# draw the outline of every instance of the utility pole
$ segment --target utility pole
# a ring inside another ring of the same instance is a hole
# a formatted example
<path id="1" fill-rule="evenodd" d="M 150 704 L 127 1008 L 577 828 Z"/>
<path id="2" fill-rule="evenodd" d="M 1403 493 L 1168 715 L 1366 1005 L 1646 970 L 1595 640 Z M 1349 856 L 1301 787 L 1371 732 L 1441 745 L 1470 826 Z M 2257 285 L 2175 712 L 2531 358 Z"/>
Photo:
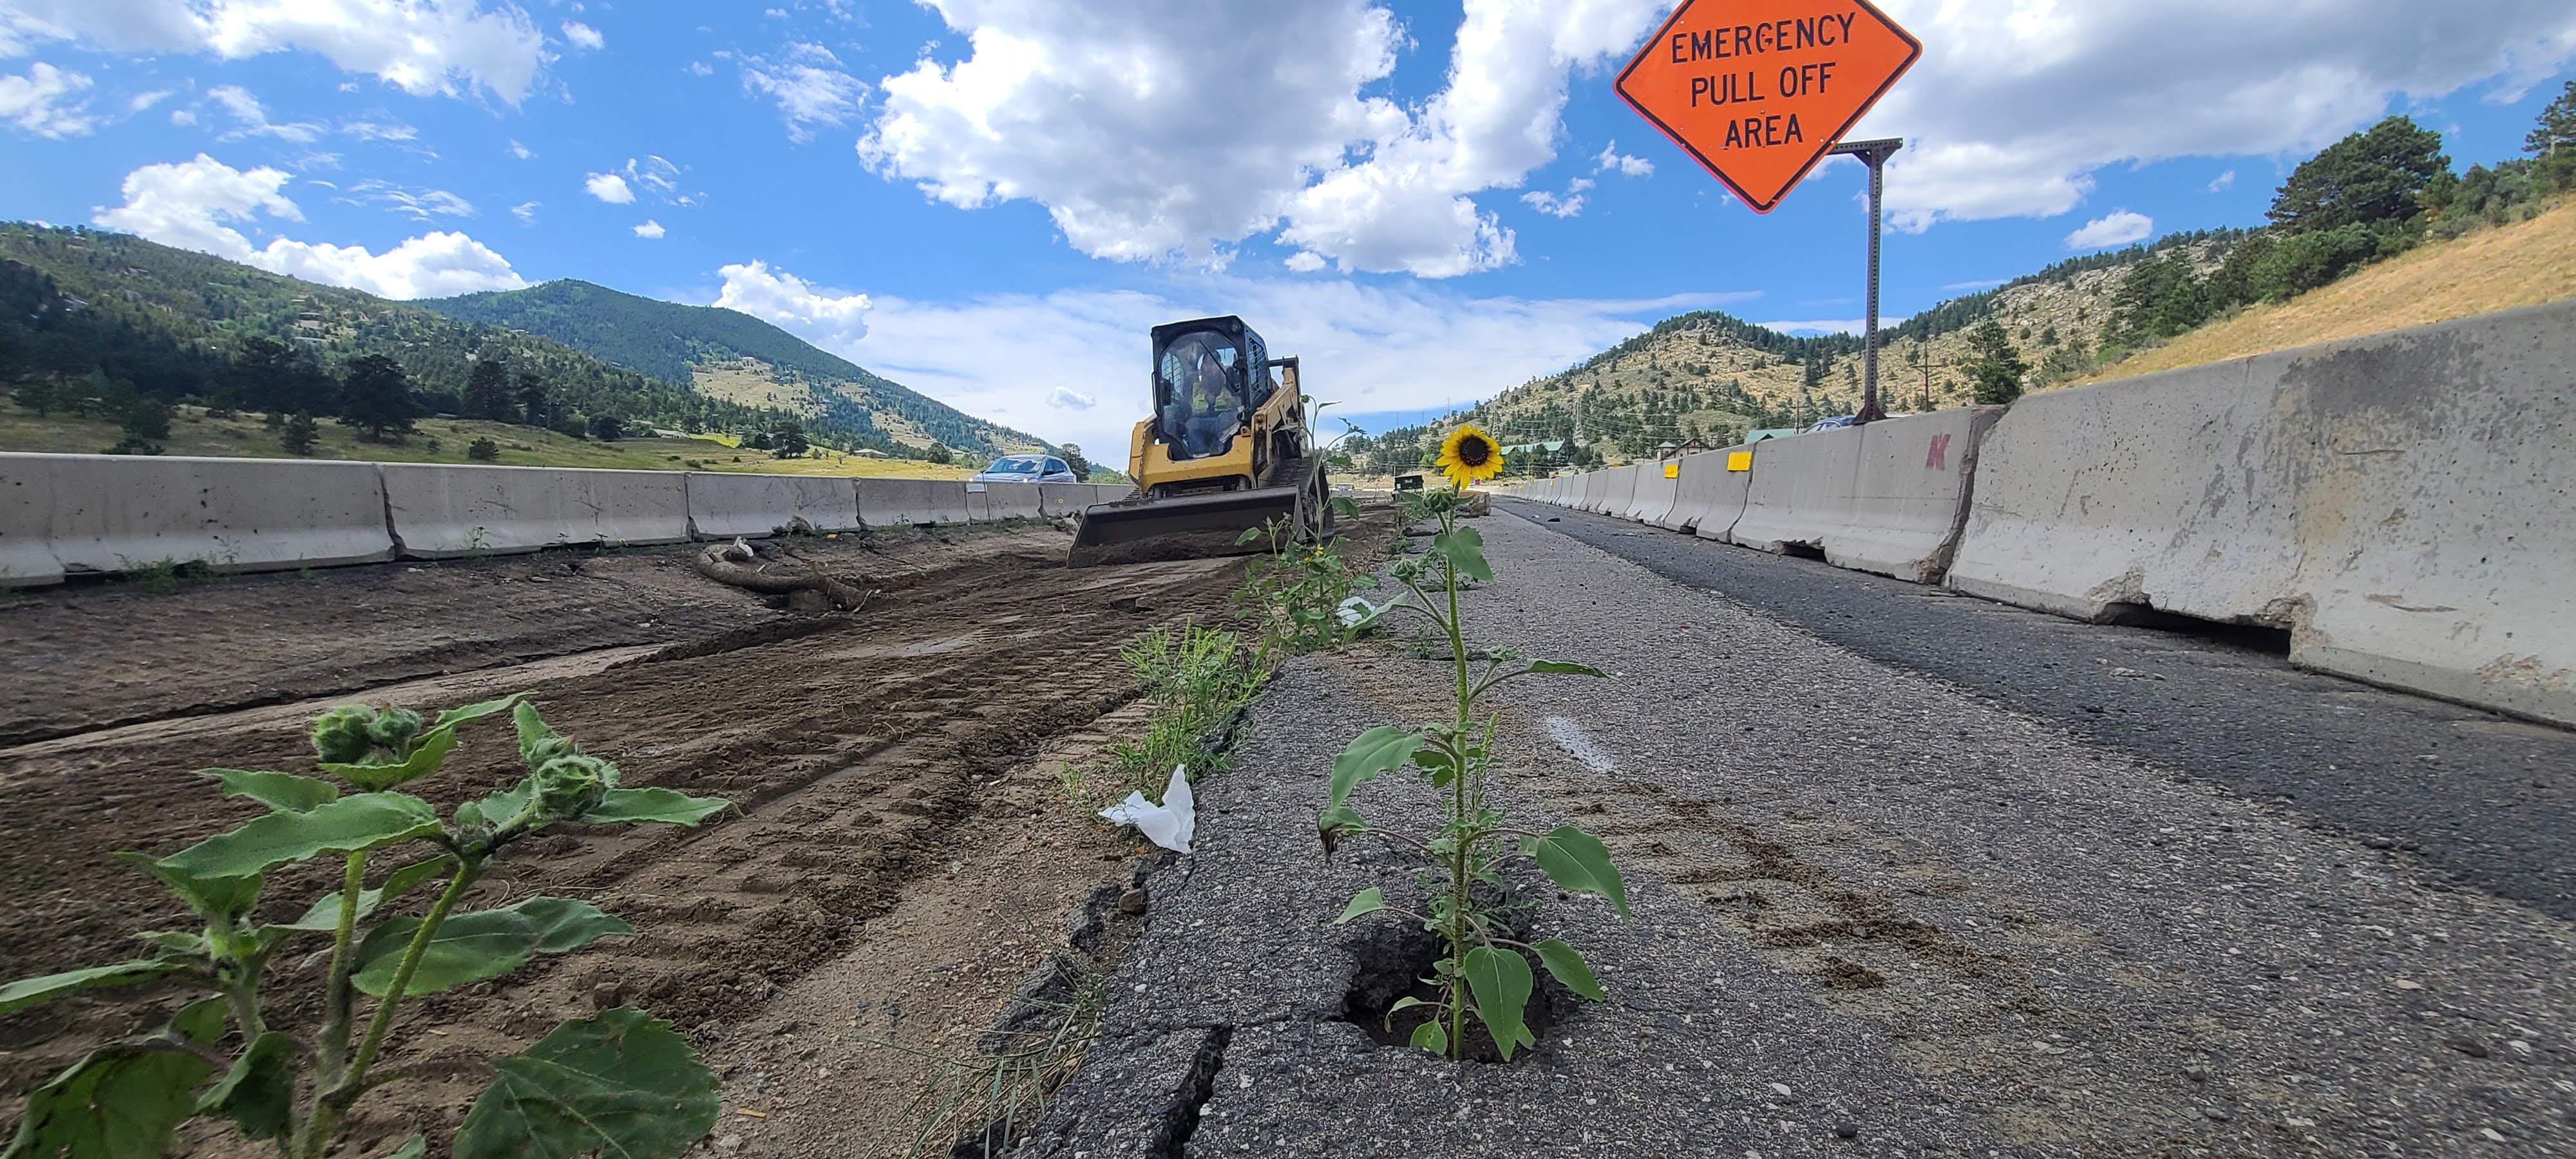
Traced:
<path id="1" fill-rule="evenodd" d="M 1904 146 L 1902 138 L 1837 143 L 1828 153 L 1857 156 L 1867 166 L 1869 175 L 1868 198 L 1868 224 L 1864 402 L 1854 420 L 1855 426 L 1885 418 L 1878 392 L 1878 317 L 1882 215 L 1883 167 L 1889 157 Z"/>

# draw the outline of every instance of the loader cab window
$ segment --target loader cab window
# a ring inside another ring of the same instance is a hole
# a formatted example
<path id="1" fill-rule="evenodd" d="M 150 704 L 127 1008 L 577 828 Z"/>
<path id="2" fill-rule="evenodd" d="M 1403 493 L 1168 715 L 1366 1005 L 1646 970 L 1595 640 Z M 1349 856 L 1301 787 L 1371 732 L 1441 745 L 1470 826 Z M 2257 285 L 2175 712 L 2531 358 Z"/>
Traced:
<path id="1" fill-rule="evenodd" d="M 1227 453 L 1244 422 L 1247 379 L 1244 360 L 1235 344 L 1221 333 L 1209 330 L 1185 334 L 1167 346 L 1157 368 L 1156 401 L 1165 438 L 1175 459 L 1198 458 Z"/>

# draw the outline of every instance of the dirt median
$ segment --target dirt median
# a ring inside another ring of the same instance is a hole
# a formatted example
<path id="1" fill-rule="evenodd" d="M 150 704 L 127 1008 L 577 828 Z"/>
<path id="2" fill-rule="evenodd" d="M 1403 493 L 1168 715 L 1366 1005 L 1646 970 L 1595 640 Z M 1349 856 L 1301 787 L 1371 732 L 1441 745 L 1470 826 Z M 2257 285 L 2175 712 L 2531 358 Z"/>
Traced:
<path id="1" fill-rule="evenodd" d="M 317 707 L 361 693 L 429 706 L 528 691 L 558 728 L 621 765 L 629 782 L 728 798 L 743 812 L 695 830 L 654 827 L 549 835 L 476 888 L 471 905 L 498 905 L 537 892 L 583 898 L 632 921 L 642 933 L 409 1006 L 404 1020 L 445 1032 L 412 1040 L 413 1057 L 516 1051 L 561 1018 L 631 1001 L 691 1032 L 720 1065 L 751 1047 L 750 1027 L 807 973 L 867 946 L 885 962 L 984 962 L 970 977 L 948 970 L 925 998 L 919 972 L 839 983 L 840 1023 L 909 1002 L 916 1015 L 983 1020 L 1043 950 L 1032 941 L 1017 963 L 993 958 L 991 932 L 1053 923 L 1066 900 L 1125 875 L 1129 849 L 1052 798 L 1050 762 L 1091 760 L 1138 689 L 1115 655 L 1120 641 L 1161 622 L 1226 618 L 1242 560 L 1175 562 L 1073 572 L 1061 567 L 1069 536 L 1048 526 L 951 535 L 800 541 L 795 550 L 878 595 L 857 615 L 801 622 L 692 574 L 678 551 L 373 568 L 212 584 L 156 595 L 126 587 L 85 589 L 0 611 L 45 662 L 14 667 L 0 686 L 12 735 L 34 740 L 0 751 L 0 870 L 20 891 L 0 921 L 0 977 L 22 977 L 116 958 L 130 930 L 184 927 L 184 913 L 109 854 L 127 847 L 163 852 L 250 818 L 253 808 L 219 799 L 192 772 L 205 766 L 309 768 L 303 721 Z M 114 1000 L 66 1000 L 0 1021 L 0 1080 L 24 1092 L 88 1045 L 168 1013 Z M 361 1141 L 453 1124 L 480 1081 L 370 1100 L 354 1123 Z M 446 805 L 515 777 L 505 730 L 470 737 L 424 794 Z M 327 885 L 286 880 L 269 891 L 298 905 Z M 897 1075 L 918 1066 L 884 1051 L 870 1065 Z M 901 903 L 917 910 L 889 929 L 867 930 Z M 229 1146 L 195 1138 L 200 1154 Z"/>

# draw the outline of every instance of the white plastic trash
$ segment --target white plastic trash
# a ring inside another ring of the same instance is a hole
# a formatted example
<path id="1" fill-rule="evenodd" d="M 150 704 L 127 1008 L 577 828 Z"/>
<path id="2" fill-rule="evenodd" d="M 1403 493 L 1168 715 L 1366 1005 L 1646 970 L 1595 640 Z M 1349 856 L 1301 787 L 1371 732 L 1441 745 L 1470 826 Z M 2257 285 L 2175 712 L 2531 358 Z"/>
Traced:
<path id="1" fill-rule="evenodd" d="M 1114 824 L 1131 825 L 1157 846 L 1184 854 L 1190 853 L 1195 829 L 1194 800 L 1184 765 L 1175 765 L 1161 805 L 1149 803 L 1141 792 L 1131 792 L 1123 802 L 1102 810 L 1099 815 Z"/>
<path id="2" fill-rule="evenodd" d="M 1373 605 L 1363 597 L 1350 596 L 1336 606 L 1336 617 L 1341 626 L 1362 635 L 1376 626 L 1379 619 L 1402 604 L 1406 596 L 1400 595 L 1383 605 Z"/>

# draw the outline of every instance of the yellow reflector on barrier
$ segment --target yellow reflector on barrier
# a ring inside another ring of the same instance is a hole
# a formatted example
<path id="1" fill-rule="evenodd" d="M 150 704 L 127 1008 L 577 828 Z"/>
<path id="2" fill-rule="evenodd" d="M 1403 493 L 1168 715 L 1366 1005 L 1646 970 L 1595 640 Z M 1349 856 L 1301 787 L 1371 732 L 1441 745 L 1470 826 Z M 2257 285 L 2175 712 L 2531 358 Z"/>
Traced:
<path id="1" fill-rule="evenodd" d="M 1667 462 L 1663 468 L 1663 477 L 1668 478 L 1677 478 L 1678 472 L 1678 463 Z"/>
<path id="2" fill-rule="evenodd" d="M 1748 451 L 1729 452 L 1726 469 L 1730 472 L 1743 472 L 1748 471 L 1752 468 L 1753 452 Z"/>

